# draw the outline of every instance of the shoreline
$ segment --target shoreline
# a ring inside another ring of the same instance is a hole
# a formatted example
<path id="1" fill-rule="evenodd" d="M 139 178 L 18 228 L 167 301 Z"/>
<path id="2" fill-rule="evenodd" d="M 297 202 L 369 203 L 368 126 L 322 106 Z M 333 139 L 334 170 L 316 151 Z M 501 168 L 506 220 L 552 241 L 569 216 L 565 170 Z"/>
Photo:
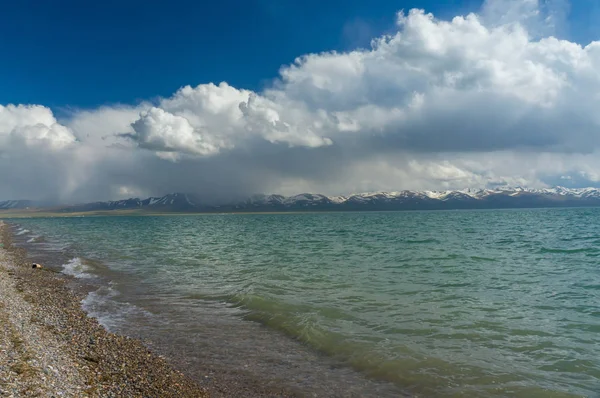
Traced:
<path id="1" fill-rule="evenodd" d="M 207 313 L 207 321 L 199 320 L 197 332 L 177 331 L 177 327 L 171 329 L 166 319 L 155 319 L 158 323 L 152 326 L 140 324 L 143 330 L 135 328 L 135 321 L 114 328 L 104 323 L 103 316 L 86 307 L 90 294 L 105 288 L 105 281 L 119 280 L 120 276 L 107 274 L 89 280 L 61 271 L 69 257 L 78 257 L 82 253 L 56 254 L 51 251 L 37 249 L 11 221 L 7 220 L 0 229 L 0 237 L 8 241 L 6 246 L 13 254 L 19 253 L 22 278 L 29 284 L 60 285 L 60 291 L 52 291 L 51 295 L 71 295 L 70 305 L 78 313 L 89 319 L 106 334 L 118 336 L 139 345 L 145 352 L 163 360 L 171 370 L 175 369 L 208 395 L 160 394 L 143 394 L 138 396 L 182 396 L 243 397 L 345 396 L 349 397 L 368 396 L 411 396 L 407 392 L 384 380 L 372 379 L 351 366 L 303 344 L 284 334 L 268 329 L 262 324 L 229 317 L 213 318 L 215 314 Z M 187 316 L 181 312 L 170 318 L 176 324 L 181 323 L 181 316 Z M 46 268 L 31 270 L 31 262 L 42 263 Z M 0 268 L 2 265 L 2 254 L 6 251 L 0 247 Z M 33 276 L 45 280 L 40 283 Z M 33 285 L 33 290 L 40 288 Z"/>
<path id="2" fill-rule="evenodd" d="M 8 225 L 0 221 L 0 323 L 1 346 L 0 361 L 0 396 L 71 396 L 108 397 L 131 396 L 198 397 L 209 397 L 208 391 L 174 368 L 163 358 L 153 353 L 138 340 L 108 332 L 93 318 L 88 317 L 81 307 L 82 294 L 68 287 L 68 279 L 47 268 L 31 269 L 24 249 L 14 247 Z"/>
<path id="3" fill-rule="evenodd" d="M 95 318 L 89 316 L 82 307 L 82 301 L 86 296 L 86 289 L 73 286 L 74 278 L 51 268 L 32 269 L 25 249 L 13 245 L 13 236 L 8 223 L 0 222 L 0 396 L 113 397 L 289 397 L 298 395 L 273 386 L 261 385 L 260 381 L 223 377 L 212 372 L 203 380 L 194 379 L 164 356 L 145 345 L 141 340 L 107 331 Z"/>

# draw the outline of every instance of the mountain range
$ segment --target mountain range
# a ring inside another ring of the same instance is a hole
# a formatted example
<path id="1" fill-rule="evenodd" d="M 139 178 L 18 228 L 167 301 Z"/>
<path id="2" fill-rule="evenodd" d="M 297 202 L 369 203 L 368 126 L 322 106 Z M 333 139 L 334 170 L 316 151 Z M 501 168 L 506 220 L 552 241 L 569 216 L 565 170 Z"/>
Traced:
<path id="1" fill-rule="evenodd" d="M 159 197 L 152 197 L 145 199 L 133 198 L 122 200 L 47 207 L 41 206 L 32 201 L 0 201 L 0 210 L 19 209 L 42 209 L 63 212 L 83 212 L 139 209 L 151 212 L 275 212 L 298 211 L 376 211 L 421 210 L 478 209 L 509 208 L 566 207 L 600 206 L 600 188 L 567 188 L 561 187 L 538 189 L 500 187 L 493 189 L 471 189 L 447 191 L 408 191 L 363 193 L 346 196 L 329 196 L 305 193 L 293 196 L 271 195 L 254 195 L 242 200 L 216 205 L 205 204 L 194 194 L 174 193 Z"/>

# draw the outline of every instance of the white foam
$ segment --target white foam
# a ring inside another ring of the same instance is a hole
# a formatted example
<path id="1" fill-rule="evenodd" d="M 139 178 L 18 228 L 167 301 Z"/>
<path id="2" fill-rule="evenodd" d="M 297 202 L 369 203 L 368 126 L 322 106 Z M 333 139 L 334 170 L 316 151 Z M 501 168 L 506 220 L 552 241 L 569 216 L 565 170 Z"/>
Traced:
<path id="1" fill-rule="evenodd" d="M 84 279 L 94 278 L 95 276 L 85 271 L 89 271 L 89 267 L 78 257 L 77 257 L 70 260 L 65 264 L 62 265 L 63 268 L 62 273 L 73 276 L 77 278 Z"/>
<path id="2" fill-rule="evenodd" d="M 99 290 L 90 292 L 82 301 L 82 307 L 89 316 L 97 319 L 100 324 L 108 330 L 114 329 L 118 323 L 114 313 L 106 307 L 110 307 L 111 299 L 118 294 L 112 287 L 101 287 Z"/>
<path id="3" fill-rule="evenodd" d="M 97 290 L 89 293 L 82 301 L 82 307 L 89 317 L 96 318 L 103 327 L 110 331 L 118 331 L 129 319 L 141 316 L 146 317 L 152 317 L 152 314 L 128 302 L 124 302 L 117 299 L 120 293 L 111 286 L 103 286 Z"/>
<path id="4" fill-rule="evenodd" d="M 23 228 L 21 228 L 21 230 L 20 228 L 16 234 L 18 236 L 25 234 L 30 232 L 30 230 Z"/>

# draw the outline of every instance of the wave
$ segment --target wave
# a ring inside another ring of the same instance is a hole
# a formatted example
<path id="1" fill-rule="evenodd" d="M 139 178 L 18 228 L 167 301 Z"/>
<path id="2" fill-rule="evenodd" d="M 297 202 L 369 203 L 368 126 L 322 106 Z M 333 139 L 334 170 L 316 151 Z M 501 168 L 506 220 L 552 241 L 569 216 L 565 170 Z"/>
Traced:
<path id="1" fill-rule="evenodd" d="M 18 236 L 23 235 L 32 231 L 29 230 L 24 228 L 20 228 L 22 229 L 19 229 L 15 235 Z"/>
<path id="2" fill-rule="evenodd" d="M 417 244 L 436 243 L 440 243 L 440 241 L 436 239 L 430 238 L 428 239 L 424 239 L 418 240 L 420 239 L 412 240 L 404 240 L 403 243 L 413 244 Z"/>
<path id="3" fill-rule="evenodd" d="M 485 262 L 497 262 L 498 260 L 493 258 L 477 256 L 471 256 L 471 259 L 476 261 Z"/>
<path id="4" fill-rule="evenodd" d="M 594 241 L 595 243 L 600 237 L 600 236 L 594 236 L 578 236 L 566 238 L 562 238 L 559 240 L 563 241 L 568 242 L 574 241 L 589 240 L 595 239 L 596 241 Z"/>
<path id="5" fill-rule="evenodd" d="M 62 265 L 62 273 L 73 276 L 80 279 L 87 279 L 94 278 L 95 276 L 85 271 L 90 271 L 90 267 L 84 263 L 82 259 L 77 257 L 68 261 L 67 263 Z"/>
<path id="6" fill-rule="evenodd" d="M 82 301 L 82 307 L 87 314 L 91 317 L 97 319 L 100 324 L 109 331 L 117 331 L 128 320 L 133 317 L 139 317 L 148 318 L 153 317 L 153 314 L 135 305 L 128 302 L 124 302 L 119 300 L 120 293 L 112 287 L 112 283 L 109 285 L 103 286 L 96 290 L 89 293 Z"/>
<path id="7" fill-rule="evenodd" d="M 28 238 L 27 243 L 41 243 L 45 242 L 45 240 L 44 236 L 37 235 L 33 235 L 29 240 Z"/>
<path id="8" fill-rule="evenodd" d="M 441 256 L 427 257 L 420 258 L 417 260 L 424 261 L 439 261 L 452 260 L 461 258 L 465 258 L 464 257 L 463 255 L 450 253 L 445 256 Z"/>
<path id="9" fill-rule="evenodd" d="M 540 253 L 553 253 L 566 254 L 587 253 L 594 253 L 598 252 L 598 249 L 594 248 L 583 248 L 569 249 L 549 248 L 543 247 L 540 249 Z"/>

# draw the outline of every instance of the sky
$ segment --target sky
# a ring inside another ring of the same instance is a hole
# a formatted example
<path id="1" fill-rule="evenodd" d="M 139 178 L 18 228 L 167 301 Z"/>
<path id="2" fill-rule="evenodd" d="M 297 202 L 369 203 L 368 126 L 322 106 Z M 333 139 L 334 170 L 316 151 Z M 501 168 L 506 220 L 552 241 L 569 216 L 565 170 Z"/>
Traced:
<path id="1" fill-rule="evenodd" d="M 63 202 L 115 199 L 180 192 L 194 193 L 214 202 L 259 193 L 292 194 L 314 192 L 335 195 L 378 190 L 438 190 L 511 186 L 542 187 L 560 185 L 570 187 L 600 186 L 600 96 L 600 7 L 600 0 L 524 0 L 368 1 L 264 0 L 205 2 L 179 1 L 118 1 L 88 2 L 58 0 L 54 2 L 24 1 L 4 4 L 0 19 L 0 199 L 33 199 Z"/>

